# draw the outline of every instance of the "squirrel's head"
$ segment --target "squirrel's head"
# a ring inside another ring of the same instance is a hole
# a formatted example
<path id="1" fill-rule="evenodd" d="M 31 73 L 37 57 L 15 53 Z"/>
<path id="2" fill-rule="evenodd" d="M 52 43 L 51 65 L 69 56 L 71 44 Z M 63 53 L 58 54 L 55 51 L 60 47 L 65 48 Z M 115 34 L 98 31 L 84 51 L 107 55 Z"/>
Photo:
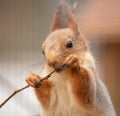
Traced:
<path id="1" fill-rule="evenodd" d="M 56 12 L 51 26 L 50 33 L 44 42 L 42 48 L 42 50 L 45 56 L 47 64 L 52 67 L 55 68 L 62 65 L 63 62 L 65 58 L 71 54 L 75 54 L 74 53 L 78 54 L 78 53 L 87 51 L 88 49 L 87 45 L 84 38 L 81 34 L 78 27 L 77 23 L 74 18 L 71 11 L 70 10 L 67 6 L 67 5 L 63 3 L 59 5 Z"/>

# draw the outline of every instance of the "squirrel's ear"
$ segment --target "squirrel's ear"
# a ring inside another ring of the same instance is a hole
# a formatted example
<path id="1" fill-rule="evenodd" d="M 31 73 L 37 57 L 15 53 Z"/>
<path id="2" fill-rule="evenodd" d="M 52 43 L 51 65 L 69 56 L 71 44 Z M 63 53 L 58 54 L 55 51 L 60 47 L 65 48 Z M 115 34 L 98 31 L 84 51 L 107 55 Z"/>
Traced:
<path id="1" fill-rule="evenodd" d="M 50 30 L 50 32 L 52 32 L 58 29 L 67 28 L 71 28 L 75 33 L 79 33 L 79 31 L 77 23 L 74 18 L 71 11 L 66 4 L 62 2 L 62 4 L 61 2 L 57 9 L 54 16 Z"/>

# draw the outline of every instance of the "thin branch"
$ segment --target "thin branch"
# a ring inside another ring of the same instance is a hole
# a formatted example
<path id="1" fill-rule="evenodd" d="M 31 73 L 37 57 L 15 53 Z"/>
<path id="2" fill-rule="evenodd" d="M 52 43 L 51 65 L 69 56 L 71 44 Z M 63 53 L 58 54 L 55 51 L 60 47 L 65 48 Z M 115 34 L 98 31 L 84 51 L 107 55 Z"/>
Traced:
<path id="1" fill-rule="evenodd" d="M 40 80 L 39 84 L 36 86 L 34 87 L 40 87 L 43 81 L 51 77 L 51 75 L 57 71 L 62 70 L 64 70 L 62 69 L 69 67 L 65 64 L 60 67 L 54 70 L 46 76 Z M 27 88 L 31 86 L 27 85 L 25 86 L 20 89 L 16 90 L 4 101 L 0 104 L 0 108 L 2 108 L 2 106 L 6 104 L 10 99 L 18 93 Z"/>
<path id="2" fill-rule="evenodd" d="M 14 91 L 4 102 L 0 104 L 0 107 L 1 109 L 3 105 L 7 103 L 7 101 L 8 101 L 15 95 L 21 91 L 31 86 L 28 85 L 20 89 Z"/>

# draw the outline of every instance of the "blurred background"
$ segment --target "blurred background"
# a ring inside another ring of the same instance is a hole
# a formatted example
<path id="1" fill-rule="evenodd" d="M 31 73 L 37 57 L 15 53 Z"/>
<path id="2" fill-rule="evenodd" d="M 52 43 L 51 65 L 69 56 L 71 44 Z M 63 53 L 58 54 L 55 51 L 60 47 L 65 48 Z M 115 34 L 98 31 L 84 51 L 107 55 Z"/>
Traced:
<path id="1" fill-rule="evenodd" d="M 28 72 L 32 71 L 40 73 L 40 70 L 44 61 L 44 58 L 41 53 L 41 46 L 44 40 L 49 33 L 50 26 L 55 9 L 60 0 L 0 0 L 0 103 L 13 92 L 13 91 L 26 85 L 25 81 L 25 77 Z M 117 115 L 120 116 L 120 92 L 119 88 L 120 82 L 120 0 L 98 0 L 100 1 L 95 0 L 65 0 L 72 5 L 76 1 L 78 4 L 75 13 L 76 20 L 77 20 L 82 33 L 84 34 L 89 42 L 92 54 L 93 54 L 96 60 L 96 64 L 98 69 L 99 75 L 102 79 L 106 85 L 110 93 L 111 98 L 113 102 Z M 32 88 L 27 88 L 29 89 L 23 91 L 10 100 L 7 104 L 0 109 L 0 116 L 32 116 L 40 112 L 39 104 L 35 96 Z"/>

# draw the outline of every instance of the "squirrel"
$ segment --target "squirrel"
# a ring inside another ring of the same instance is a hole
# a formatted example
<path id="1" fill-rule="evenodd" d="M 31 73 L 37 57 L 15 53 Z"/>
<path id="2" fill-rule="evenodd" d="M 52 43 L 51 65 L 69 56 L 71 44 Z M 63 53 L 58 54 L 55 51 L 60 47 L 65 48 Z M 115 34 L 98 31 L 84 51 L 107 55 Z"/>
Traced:
<path id="1" fill-rule="evenodd" d="M 109 93 L 101 79 L 99 77 L 96 70 L 95 61 L 90 51 L 87 41 L 80 31 L 77 22 L 74 17 L 71 11 L 66 3 L 60 3 L 57 8 L 50 28 L 50 33 L 47 37 L 43 43 L 42 47 L 42 51 L 45 57 L 45 65 L 43 71 L 46 75 L 58 67 L 64 64 L 66 64 L 69 66 L 67 68 L 61 71 L 59 70 L 54 73 L 48 80 L 44 80 L 39 88 L 35 87 L 40 81 L 42 77 L 35 73 L 30 73 L 25 79 L 28 85 L 29 85 L 35 88 L 34 89 L 39 102 L 40 102 L 41 110 L 41 115 L 44 116 L 116 116 Z"/>

